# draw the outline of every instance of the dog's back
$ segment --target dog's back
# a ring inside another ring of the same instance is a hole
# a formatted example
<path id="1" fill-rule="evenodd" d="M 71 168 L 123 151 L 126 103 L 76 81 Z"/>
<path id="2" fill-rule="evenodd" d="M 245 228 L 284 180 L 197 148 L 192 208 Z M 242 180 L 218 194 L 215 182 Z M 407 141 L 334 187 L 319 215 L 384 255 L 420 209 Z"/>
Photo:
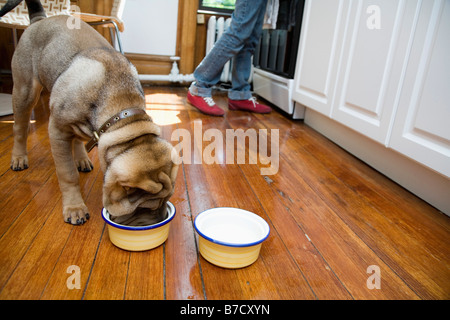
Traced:
<path id="1" fill-rule="evenodd" d="M 50 91 L 59 75 L 66 70 L 75 56 L 81 52 L 91 48 L 103 48 L 106 50 L 114 51 L 110 45 L 100 34 L 87 24 L 80 20 L 77 28 L 69 28 L 69 19 L 73 19 L 73 17 L 61 15 L 44 19 L 32 24 L 25 31 L 21 38 L 12 60 L 13 69 L 22 67 L 31 64 L 35 61 L 39 61 L 39 65 L 32 65 L 33 69 L 29 70 L 34 75 L 39 78 L 40 82 Z"/>
<path id="2" fill-rule="evenodd" d="M 13 68 L 23 66 L 28 64 L 32 61 L 39 61 L 39 65 L 34 65 L 32 71 L 34 75 L 38 77 L 43 85 L 50 91 L 59 75 L 67 69 L 74 57 L 82 52 L 91 48 L 102 48 L 113 51 L 113 49 L 107 41 L 96 31 L 84 22 L 80 21 L 79 27 L 71 29 L 68 26 L 68 21 L 73 17 L 61 15 L 44 19 L 32 24 L 24 33 L 21 38 L 12 62 Z M 36 59 L 29 56 L 33 56 L 40 58 Z"/>
<path id="3" fill-rule="evenodd" d="M 13 76 L 14 142 L 11 158 L 11 168 L 16 171 L 28 169 L 28 158 L 26 145 L 31 111 L 36 104 L 43 86 L 50 92 L 48 131 L 62 198 L 64 221 L 74 224 L 83 224 L 90 216 L 81 194 L 77 171 L 91 171 L 92 164 L 81 140 L 98 141 L 100 162 L 105 176 L 103 196 L 104 207 L 116 216 L 132 214 L 139 209 L 153 215 L 164 212 L 164 205 L 173 192 L 177 169 L 171 158 L 172 145 L 159 137 L 159 128 L 146 113 L 145 98 L 136 68 L 121 54 L 115 51 L 103 37 L 88 25 L 70 16 L 57 16 L 44 19 L 43 9 L 38 6 L 33 9 L 34 20 L 22 36 L 13 58 Z M 128 192 L 118 181 L 126 181 L 127 190 L 131 188 L 134 199 L 130 204 Z M 117 150 L 127 150 L 122 152 L 123 157 L 118 156 Z M 27 4 L 40 2 L 27 0 Z M 116 156 L 124 163 L 115 160 Z"/>

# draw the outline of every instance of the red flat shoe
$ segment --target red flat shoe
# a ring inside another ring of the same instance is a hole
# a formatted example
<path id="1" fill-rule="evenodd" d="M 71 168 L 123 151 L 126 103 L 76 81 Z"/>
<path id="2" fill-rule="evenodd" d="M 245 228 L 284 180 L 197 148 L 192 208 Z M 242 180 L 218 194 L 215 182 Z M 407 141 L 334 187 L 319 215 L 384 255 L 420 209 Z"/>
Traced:
<path id="1" fill-rule="evenodd" d="M 229 109 L 232 110 L 241 110 L 253 112 L 258 113 L 269 113 L 273 110 L 270 107 L 262 104 L 257 103 L 255 97 L 253 97 L 247 100 L 236 100 L 228 99 L 229 103 L 228 104 Z"/>
<path id="2" fill-rule="evenodd" d="M 188 100 L 191 104 L 202 112 L 208 115 L 219 116 L 223 116 L 225 112 L 215 104 L 214 100 L 210 97 L 204 97 L 192 95 L 189 91 L 187 97 Z"/>

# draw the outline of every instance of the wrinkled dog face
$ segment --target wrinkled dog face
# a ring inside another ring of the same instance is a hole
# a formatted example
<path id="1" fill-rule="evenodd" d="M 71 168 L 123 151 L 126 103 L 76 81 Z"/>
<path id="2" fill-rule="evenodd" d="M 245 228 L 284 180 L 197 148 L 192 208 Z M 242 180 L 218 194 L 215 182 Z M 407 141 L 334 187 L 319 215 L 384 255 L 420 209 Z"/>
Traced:
<path id="1" fill-rule="evenodd" d="M 143 211 L 150 212 L 154 215 L 153 220 L 163 220 L 166 213 L 166 202 L 173 193 L 178 166 L 173 163 L 171 157 L 172 145 L 166 141 L 154 135 L 147 134 L 122 144 L 111 146 L 106 153 L 106 166 L 103 189 L 103 204 L 113 217 L 118 217 L 128 215 L 140 215 Z"/>

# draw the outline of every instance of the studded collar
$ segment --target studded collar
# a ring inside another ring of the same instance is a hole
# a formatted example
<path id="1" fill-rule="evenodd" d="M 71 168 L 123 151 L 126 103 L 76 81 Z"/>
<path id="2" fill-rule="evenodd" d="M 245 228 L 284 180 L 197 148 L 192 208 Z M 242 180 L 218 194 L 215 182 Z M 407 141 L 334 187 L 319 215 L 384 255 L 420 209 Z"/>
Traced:
<path id="1" fill-rule="evenodd" d="M 93 130 L 93 137 L 86 143 L 85 147 L 88 153 L 96 146 L 101 135 L 105 132 L 112 126 L 119 121 L 135 115 L 146 114 L 146 110 L 135 108 L 131 108 L 129 109 L 123 110 L 113 116 L 106 121 L 97 131 Z"/>

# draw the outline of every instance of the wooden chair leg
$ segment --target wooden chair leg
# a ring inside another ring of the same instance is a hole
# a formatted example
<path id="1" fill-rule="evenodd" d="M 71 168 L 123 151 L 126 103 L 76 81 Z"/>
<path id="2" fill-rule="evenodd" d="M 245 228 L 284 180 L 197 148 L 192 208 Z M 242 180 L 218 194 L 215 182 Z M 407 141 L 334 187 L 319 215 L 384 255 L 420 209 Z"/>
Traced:
<path id="1" fill-rule="evenodd" d="M 14 50 L 16 49 L 18 41 L 17 29 L 16 28 L 12 28 L 12 32 L 13 42 Z"/>

